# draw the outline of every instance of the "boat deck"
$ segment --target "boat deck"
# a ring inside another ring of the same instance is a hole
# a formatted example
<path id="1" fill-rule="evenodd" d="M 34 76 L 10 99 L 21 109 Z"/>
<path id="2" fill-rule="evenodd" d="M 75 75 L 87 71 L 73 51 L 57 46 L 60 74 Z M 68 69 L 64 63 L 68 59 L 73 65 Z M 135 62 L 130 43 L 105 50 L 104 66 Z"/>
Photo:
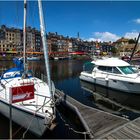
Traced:
<path id="1" fill-rule="evenodd" d="M 125 118 L 120 117 L 97 109 L 87 106 L 81 103 L 67 95 L 62 92 L 58 90 L 56 90 L 55 96 L 56 96 L 61 99 L 61 101 L 65 103 L 76 112 L 79 117 L 85 129 L 88 133 L 90 138 L 110 138 L 108 137 L 112 134 L 109 133 L 113 130 L 116 130 L 125 124 L 126 124 L 130 121 Z M 108 136 L 105 134 L 109 134 Z"/>

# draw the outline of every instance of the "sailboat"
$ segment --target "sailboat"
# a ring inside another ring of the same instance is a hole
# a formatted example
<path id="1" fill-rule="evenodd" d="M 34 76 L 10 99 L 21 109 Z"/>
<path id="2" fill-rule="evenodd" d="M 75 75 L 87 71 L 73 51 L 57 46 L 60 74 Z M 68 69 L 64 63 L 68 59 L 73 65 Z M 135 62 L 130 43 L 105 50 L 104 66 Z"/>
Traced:
<path id="1" fill-rule="evenodd" d="M 26 129 L 39 136 L 43 135 L 47 128 L 50 128 L 53 120 L 54 120 L 55 116 L 54 106 L 53 99 L 53 95 L 55 91 L 55 88 L 50 79 L 48 60 L 47 49 L 45 42 L 46 42 L 45 33 L 44 20 L 42 16 L 43 15 L 42 6 L 41 0 L 38 0 L 39 9 L 41 26 L 41 33 L 45 58 L 45 63 L 47 74 L 47 83 L 36 77 L 32 76 L 30 72 L 28 70 L 26 62 L 25 44 L 26 36 L 25 31 L 26 25 L 24 20 L 24 31 L 23 29 L 24 37 L 24 47 L 23 58 L 14 58 L 14 62 L 16 65 L 16 67 L 8 69 L 1 75 L 0 82 L 0 113 L 9 118 L 10 113 L 9 112 L 9 106 L 12 107 L 12 120 Z M 25 20 L 26 14 L 26 0 L 24 2 L 24 18 Z"/>

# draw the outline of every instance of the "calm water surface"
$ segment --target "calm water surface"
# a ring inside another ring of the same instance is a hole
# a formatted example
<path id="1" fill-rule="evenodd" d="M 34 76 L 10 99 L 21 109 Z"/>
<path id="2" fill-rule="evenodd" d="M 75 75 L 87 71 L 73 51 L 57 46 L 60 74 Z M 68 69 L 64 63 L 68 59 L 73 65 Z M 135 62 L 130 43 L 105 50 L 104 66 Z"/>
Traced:
<path id="1" fill-rule="evenodd" d="M 83 65 L 87 60 L 63 60 L 59 61 L 50 61 L 51 76 L 54 83 L 56 87 L 57 88 L 63 91 L 68 95 L 83 103 L 92 107 L 95 107 L 117 115 L 125 117 L 132 120 L 140 116 L 140 105 L 139 101 L 140 99 L 140 95 L 136 95 L 126 94 L 109 90 L 105 89 L 106 88 L 98 87 L 93 85 L 79 80 L 79 75 L 82 70 L 83 66 Z M 56 128 L 52 131 L 47 132 L 40 138 L 44 139 L 46 138 L 61 139 L 84 138 L 84 136 L 80 134 L 77 134 L 70 130 L 69 129 L 65 124 L 59 115 L 58 113 L 57 115 L 57 124 Z M 82 127 L 80 126 L 78 122 L 75 121 L 75 115 L 72 115 L 63 108 L 59 108 L 57 109 L 61 114 L 61 115 L 66 122 L 70 125 L 70 127 L 74 128 L 75 130 L 84 131 Z M 9 120 L 1 115 L 0 116 L 0 138 L 9 138 Z M 45 71 L 44 62 L 31 62 L 30 61 L 29 66 L 33 71 L 36 75 L 40 75 L 41 73 L 45 74 Z M 13 123 L 13 138 L 22 138 L 22 135 L 25 130 L 16 124 Z M 1 61 L 0 63 L 0 67 L 4 69 L 6 69 L 14 66 L 12 62 L 8 61 Z M 32 134 L 28 132 L 25 137 L 26 138 L 38 138 Z"/>

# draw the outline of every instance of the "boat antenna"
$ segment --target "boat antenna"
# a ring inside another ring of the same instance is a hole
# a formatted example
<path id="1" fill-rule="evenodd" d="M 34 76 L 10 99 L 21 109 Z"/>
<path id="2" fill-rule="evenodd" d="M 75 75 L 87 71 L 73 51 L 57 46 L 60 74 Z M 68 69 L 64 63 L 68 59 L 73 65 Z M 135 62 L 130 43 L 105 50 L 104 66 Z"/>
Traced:
<path id="1" fill-rule="evenodd" d="M 39 11 L 40 23 L 40 27 L 42 40 L 44 53 L 45 63 L 46 71 L 47 75 L 47 79 L 49 88 L 49 91 L 52 96 L 52 100 L 54 96 L 55 95 L 51 94 L 52 88 L 51 87 L 50 72 L 49 63 L 48 50 L 46 37 L 45 28 L 44 20 L 43 15 L 42 5 L 41 0 L 38 0 Z"/>
<path id="2" fill-rule="evenodd" d="M 134 55 L 136 48 L 137 47 L 140 36 L 140 32 L 139 34 L 136 41 L 134 48 L 129 60 L 129 63 L 131 63 L 133 55 Z"/>
<path id="3" fill-rule="evenodd" d="M 23 34 L 23 58 L 24 70 L 25 73 L 26 69 L 26 55 L 25 57 L 26 53 L 26 18 L 27 6 L 27 2 L 28 1 L 24 0 L 24 21 Z"/>

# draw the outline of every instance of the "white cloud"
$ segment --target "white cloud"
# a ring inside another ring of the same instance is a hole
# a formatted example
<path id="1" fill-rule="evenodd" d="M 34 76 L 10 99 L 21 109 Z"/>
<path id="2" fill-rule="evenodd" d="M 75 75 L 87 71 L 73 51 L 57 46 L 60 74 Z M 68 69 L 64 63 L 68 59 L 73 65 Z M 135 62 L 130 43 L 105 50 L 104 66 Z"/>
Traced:
<path id="1" fill-rule="evenodd" d="M 138 24 L 140 24 L 140 18 L 136 19 L 133 21 Z"/>
<path id="2" fill-rule="evenodd" d="M 103 40 L 96 38 L 95 38 L 89 38 L 88 41 L 98 41 L 99 42 Z"/>
<path id="3" fill-rule="evenodd" d="M 99 41 L 104 42 L 102 41 L 106 42 L 110 42 L 108 41 L 114 42 L 121 38 L 122 36 L 118 36 L 118 35 L 108 32 L 94 32 L 93 35 L 93 37 L 89 38 L 88 41 L 96 41 L 101 42 Z M 137 39 L 139 32 L 135 31 L 131 31 L 133 32 L 126 32 L 123 36 L 125 38 L 131 39 L 135 39 L 136 38 Z"/>
<path id="4" fill-rule="evenodd" d="M 108 32 L 97 32 L 93 33 L 93 38 L 90 38 L 87 40 L 92 41 L 99 41 L 104 42 L 102 41 L 109 42 L 109 41 L 113 42 L 119 39 L 120 37 L 115 34 Z"/>
<path id="5" fill-rule="evenodd" d="M 133 39 L 137 38 L 139 33 L 137 32 L 129 32 L 125 33 L 124 37 L 129 39 Z"/>

